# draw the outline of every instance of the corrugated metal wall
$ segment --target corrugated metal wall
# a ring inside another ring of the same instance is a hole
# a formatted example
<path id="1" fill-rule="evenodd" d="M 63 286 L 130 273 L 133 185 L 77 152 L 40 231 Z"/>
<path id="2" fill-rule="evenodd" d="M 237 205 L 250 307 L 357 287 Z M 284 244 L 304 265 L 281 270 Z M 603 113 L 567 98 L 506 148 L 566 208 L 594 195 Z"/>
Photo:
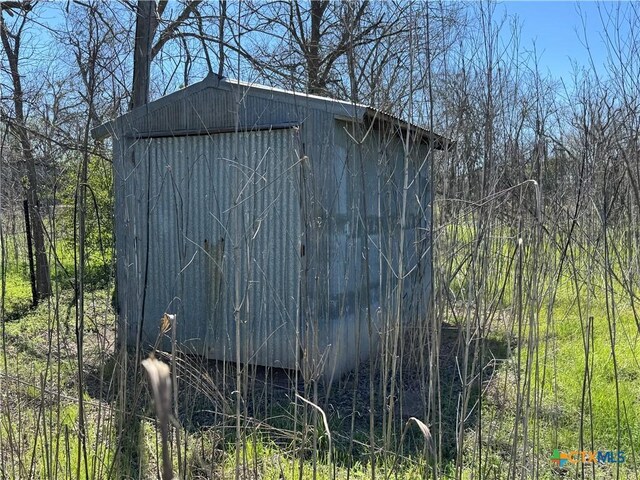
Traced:
<path id="1" fill-rule="evenodd" d="M 135 339 L 140 312 L 144 312 L 143 336 L 144 342 L 153 344 L 159 330 L 159 319 L 164 312 L 178 313 L 178 339 L 183 346 L 214 358 L 293 368 L 298 366 L 298 318 L 301 232 L 298 159 L 293 147 L 293 130 L 279 130 L 130 140 L 117 164 L 116 189 L 125 193 L 117 196 L 118 247 L 120 302 L 129 321 L 129 335 Z"/>
<path id="2" fill-rule="evenodd" d="M 338 377 L 367 358 L 379 343 L 394 335 L 402 335 L 401 329 L 418 318 L 418 309 L 424 317 L 429 291 L 428 247 L 427 228 L 430 220 L 431 192 L 427 174 L 429 150 L 427 146 L 410 142 L 407 150 L 392 127 L 389 131 L 367 130 L 366 126 L 331 118 L 332 135 L 327 134 L 328 145 L 315 141 L 310 148 L 310 167 L 305 170 L 307 188 L 305 192 L 309 206 L 302 214 L 305 219 L 310 268 L 307 275 L 305 328 L 308 351 L 305 364 L 310 376 Z M 405 165 L 407 177 L 406 221 L 402 229 L 401 220 Z M 400 259 L 402 258 L 404 275 L 400 278 Z M 322 120 L 311 117 L 313 121 L 321 124 Z M 328 129 L 314 128 L 317 133 Z"/>

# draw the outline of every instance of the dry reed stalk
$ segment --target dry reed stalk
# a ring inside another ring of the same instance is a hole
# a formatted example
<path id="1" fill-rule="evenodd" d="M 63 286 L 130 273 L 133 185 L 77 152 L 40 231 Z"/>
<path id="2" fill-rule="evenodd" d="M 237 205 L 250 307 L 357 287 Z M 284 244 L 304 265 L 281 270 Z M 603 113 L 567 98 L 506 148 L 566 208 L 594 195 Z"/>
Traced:
<path id="1" fill-rule="evenodd" d="M 162 464 L 163 462 L 162 477 L 163 480 L 173 480 L 172 462 L 169 453 L 168 437 L 169 425 L 169 421 L 171 413 L 171 372 L 169 366 L 153 357 L 150 357 L 142 361 L 142 365 L 145 369 L 152 392 L 155 406 L 157 419 L 161 434 L 162 450 Z"/>

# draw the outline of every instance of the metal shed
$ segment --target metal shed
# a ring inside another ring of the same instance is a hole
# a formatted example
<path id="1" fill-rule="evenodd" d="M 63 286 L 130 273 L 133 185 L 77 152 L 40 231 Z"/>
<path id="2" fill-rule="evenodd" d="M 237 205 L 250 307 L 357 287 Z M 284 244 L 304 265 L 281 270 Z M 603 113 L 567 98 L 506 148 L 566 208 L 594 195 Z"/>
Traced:
<path id="1" fill-rule="evenodd" d="M 447 143 L 444 138 L 363 105 L 233 81 L 210 75 L 202 81 L 147 104 L 93 130 L 94 138 L 113 138 L 119 339 L 130 344 L 153 345 L 158 337 L 162 313 L 178 313 L 177 338 L 182 348 L 214 359 L 301 370 L 307 379 L 338 376 L 362 362 L 389 331 L 425 313 L 431 278 L 431 256 L 429 248 L 432 190 L 429 175 L 429 156 Z"/>

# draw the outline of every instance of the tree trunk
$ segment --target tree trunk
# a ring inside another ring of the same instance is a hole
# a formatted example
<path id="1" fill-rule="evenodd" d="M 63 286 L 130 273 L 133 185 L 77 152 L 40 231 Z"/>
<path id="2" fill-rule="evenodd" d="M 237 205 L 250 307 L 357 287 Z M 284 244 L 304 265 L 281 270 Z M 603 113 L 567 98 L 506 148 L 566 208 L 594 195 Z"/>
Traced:
<path id="1" fill-rule="evenodd" d="M 310 36 L 308 44 L 307 67 L 308 78 L 307 83 L 307 93 L 314 94 L 323 94 L 325 89 L 325 81 L 321 77 L 320 73 L 321 61 L 320 56 L 321 24 L 326 10 L 329 4 L 329 1 L 311 1 L 311 19 Z"/>
<path id="2" fill-rule="evenodd" d="M 148 103 L 149 97 L 150 69 L 152 58 L 152 43 L 157 27 L 157 23 L 156 4 L 155 0 L 143 0 L 138 2 L 137 8 L 136 31 L 135 37 L 134 60 L 133 85 L 130 108 L 132 109 Z"/>
<path id="3" fill-rule="evenodd" d="M 25 229 L 27 248 L 30 278 L 30 282 L 32 294 L 32 305 L 33 307 L 37 306 L 38 300 L 35 267 L 33 255 L 33 251 L 32 232 L 30 223 L 29 202 L 25 199 L 23 202 L 24 211 Z"/>
<path id="4" fill-rule="evenodd" d="M 21 138 L 22 153 L 26 164 L 27 174 L 27 179 L 26 192 L 29 205 L 29 212 L 31 223 L 31 228 L 35 253 L 37 297 L 38 301 L 45 298 L 52 294 L 48 260 L 44 234 L 44 226 L 40 208 L 37 176 L 34 159 L 30 142 L 24 127 L 19 127 L 22 131 Z"/>

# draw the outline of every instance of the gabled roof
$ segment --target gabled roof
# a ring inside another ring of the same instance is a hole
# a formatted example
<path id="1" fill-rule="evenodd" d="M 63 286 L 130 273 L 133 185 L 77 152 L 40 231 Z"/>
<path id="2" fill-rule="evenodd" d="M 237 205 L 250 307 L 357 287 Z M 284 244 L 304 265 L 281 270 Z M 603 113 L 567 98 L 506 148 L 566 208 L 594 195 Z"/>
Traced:
<path id="1" fill-rule="evenodd" d="M 422 127 L 405 121 L 395 116 L 367 106 L 337 99 L 288 90 L 236 80 L 228 80 L 211 73 L 201 81 L 190 85 L 130 111 L 110 121 L 104 123 L 92 129 L 91 133 L 94 139 L 103 139 L 116 133 L 122 126 L 133 125 L 137 119 L 152 115 L 162 109 L 189 98 L 193 95 L 210 88 L 230 91 L 240 88 L 243 94 L 248 94 L 265 98 L 272 98 L 276 96 L 280 99 L 286 99 L 292 103 L 312 108 L 318 108 L 332 113 L 337 117 L 347 120 L 363 122 L 369 125 L 392 127 L 396 128 L 403 134 L 409 131 L 419 137 L 419 141 L 427 144 L 432 142 L 435 148 L 440 150 L 448 149 L 453 145 L 451 141 Z"/>

